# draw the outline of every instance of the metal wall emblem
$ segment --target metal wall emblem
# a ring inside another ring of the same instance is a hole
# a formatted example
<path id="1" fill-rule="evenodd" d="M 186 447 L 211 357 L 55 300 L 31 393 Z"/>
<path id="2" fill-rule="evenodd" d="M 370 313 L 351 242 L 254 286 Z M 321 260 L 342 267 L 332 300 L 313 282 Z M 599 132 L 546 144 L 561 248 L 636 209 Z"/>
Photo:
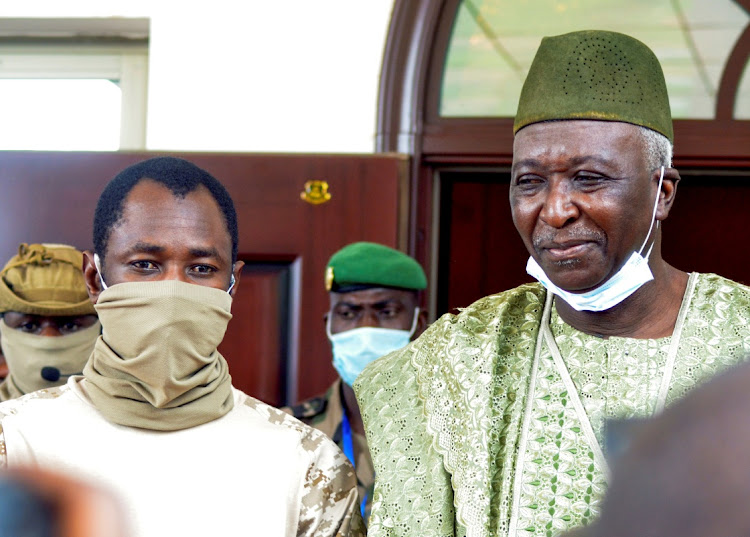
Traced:
<path id="1" fill-rule="evenodd" d="M 328 191 L 329 186 L 326 181 L 316 180 L 306 181 L 304 185 L 304 191 L 300 193 L 300 198 L 305 201 L 311 204 L 316 205 L 324 203 L 331 199 L 331 195 Z"/>

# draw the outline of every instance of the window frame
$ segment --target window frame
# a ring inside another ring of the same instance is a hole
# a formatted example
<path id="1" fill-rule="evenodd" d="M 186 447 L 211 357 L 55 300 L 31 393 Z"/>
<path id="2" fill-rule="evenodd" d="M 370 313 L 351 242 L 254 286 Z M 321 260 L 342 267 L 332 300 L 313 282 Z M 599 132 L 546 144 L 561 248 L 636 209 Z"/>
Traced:
<path id="1" fill-rule="evenodd" d="M 13 20 L 13 31 L 4 31 L 0 27 L 0 79 L 104 79 L 116 81 L 121 90 L 120 129 L 119 150 L 142 150 L 146 148 L 149 52 L 147 35 L 129 36 L 98 35 L 48 36 L 55 33 L 50 29 L 50 21 L 40 35 L 24 35 L 24 20 Z M 136 19 L 139 26 L 148 25 L 148 20 Z M 38 22 L 30 26 L 37 28 Z M 100 28 L 99 33 L 106 32 Z M 88 31 L 92 31 L 89 24 Z"/>

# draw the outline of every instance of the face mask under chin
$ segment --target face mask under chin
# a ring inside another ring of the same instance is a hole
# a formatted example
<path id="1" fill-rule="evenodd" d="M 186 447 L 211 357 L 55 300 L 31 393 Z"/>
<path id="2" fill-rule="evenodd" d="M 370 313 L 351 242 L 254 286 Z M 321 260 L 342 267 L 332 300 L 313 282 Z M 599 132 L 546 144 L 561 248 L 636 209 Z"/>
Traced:
<path id="1" fill-rule="evenodd" d="M 550 292 L 558 296 L 577 311 L 586 311 L 599 312 L 608 310 L 621 303 L 633 294 L 643 285 L 654 279 L 648 263 L 649 258 L 653 247 L 652 243 L 645 257 L 641 255 L 650 237 L 655 224 L 655 217 L 665 170 L 662 166 L 649 229 L 641 247 L 637 252 L 633 252 L 623 266 L 609 279 L 593 290 L 583 293 L 574 293 L 563 289 L 553 283 L 533 257 L 529 258 L 526 269 L 527 273 L 539 281 Z"/>

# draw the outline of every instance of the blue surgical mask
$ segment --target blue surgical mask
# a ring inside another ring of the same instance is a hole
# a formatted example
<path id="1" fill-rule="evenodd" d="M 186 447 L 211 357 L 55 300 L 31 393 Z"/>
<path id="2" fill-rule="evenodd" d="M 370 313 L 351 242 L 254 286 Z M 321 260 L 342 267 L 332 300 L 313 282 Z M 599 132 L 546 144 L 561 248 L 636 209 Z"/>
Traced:
<path id="1" fill-rule="evenodd" d="M 94 261 L 99 277 L 103 290 L 107 290 L 108 286 L 103 279 L 101 267 L 100 263 L 100 259 L 97 253 L 94 253 Z M 230 285 L 226 292 L 230 295 L 235 283 L 235 278 L 233 271 L 230 279 Z M 234 263 L 231 270 L 234 271 Z"/>
<path id="2" fill-rule="evenodd" d="M 332 344 L 333 354 L 333 364 L 339 375 L 345 383 L 351 386 L 362 371 L 369 363 L 391 352 L 402 348 L 408 344 L 416 329 L 420 308 L 415 308 L 412 326 L 410 330 L 404 330 L 370 327 L 357 328 L 331 335 L 330 326 L 330 314 L 327 322 L 326 329 L 327 335 Z"/>
<path id="3" fill-rule="evenodd" d="M 648 259 L 653 248 L 653 242 L 644 258 L 641 254 L 647 243 L 655 222 L 655 215 L 658 204 L 665 169 L 662 165 L 660 177 L 649 230 L 639 251 L 634 252 L 618 272 L 598 287 L 585 293 L 573 293 L 560 288 L 551 281 L 537 262 L 530 256 L 526 269 L 528 273 L 542 283 L 548 291 L 560 297 L 573 308 L 578 311 L 588 311 L 599 312 L 607 310 L 619 304 L 633 294 L 644 284 L 654 279 L 648 263 Z"/>

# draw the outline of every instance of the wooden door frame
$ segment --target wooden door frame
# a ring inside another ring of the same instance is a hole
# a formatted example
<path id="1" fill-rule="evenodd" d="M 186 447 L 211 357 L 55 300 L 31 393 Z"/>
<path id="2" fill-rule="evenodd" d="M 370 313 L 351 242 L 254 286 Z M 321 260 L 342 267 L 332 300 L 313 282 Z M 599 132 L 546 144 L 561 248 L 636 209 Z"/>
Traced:
<path id="1" fill-rule="evenodd" d="M 512 118 L 447 118 L 439 116 L 438 110 L 443 68 L 455 16 L 461 0 L 396 0 L 385 47 L 379 90 L 376 141 L 376 152 L 395 151 L 411 155 L 409 229 L 407 251 L 429 269 L 432 305 L 436 302 L 435 292 L 437 279 L 437 208 L 439 172 L 454 167 L 488 168 L 509 167 L 512 161 Z M 716 118 L 712 120 L 674 120 L 676 147 L 674 162 L 677 168 L 733 170 L 750 170 L 750 121 L 731 119 L 743 70 L 750 57 L 750 23 L 741 34 L 728 58 L 717 93 Z M 739 6 L 750 14 L 750 0 L 734 0 Z"/>

